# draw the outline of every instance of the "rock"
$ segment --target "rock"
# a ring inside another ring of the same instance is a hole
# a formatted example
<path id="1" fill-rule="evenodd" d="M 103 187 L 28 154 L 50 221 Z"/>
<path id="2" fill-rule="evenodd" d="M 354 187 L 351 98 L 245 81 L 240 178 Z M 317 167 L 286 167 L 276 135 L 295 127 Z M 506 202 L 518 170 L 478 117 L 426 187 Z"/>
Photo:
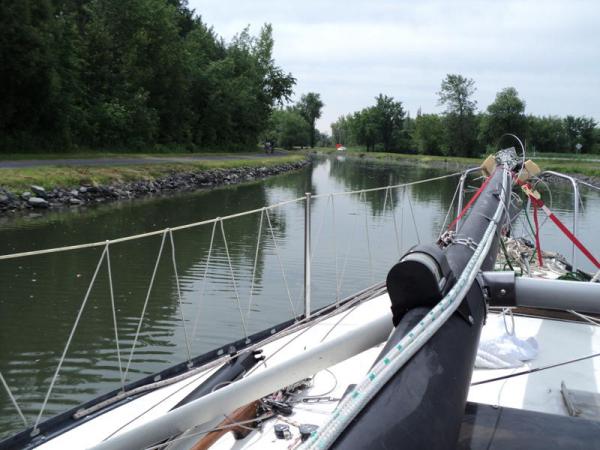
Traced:
<path id="1" fill-rule="evenodd" d="M 74 189 L 70 191 L 70 195 L 75 197 L 79 195 L 79 191 L 75 189 Z"/>
<path id="2" fill-rule="evenodd" d="M 21 194 L 21 198 L 26 201 L 32 196 L 31 192 L 26 191 Z"/>
<path id="3" fill-rule="evenodd" d="M 38 197 L 32 197 L 28 199 L 28 204 L 36 208 L 46 208 L 48 207 L 48 203 L 45 199 Z"/>
<path id="4" fill-rule="evenodd" d="M 82 201 L 80 199 L 76 198 L 70 198 L 69 201 L 70 204 L 73 205 L 78 205 L 82 204 Z"/>
<path id="5" fill-rule="evenodd" d="M 88 188 L 84 186 L 80 186 L 82 187 L 79 187 L 79 192 L 82 193 L 87 193 L 88 189 Z"/>
<path id="6" fill-rule="evenodd" d="M 5 204 L 10 202 L 10 200 L 8 196 L 6 195 L 0 195 L 0 204 Z"/>
<path id="7" fill-rule="evenodd" d="M 30 187 L 33 192 L 39 197 L 44 197 L 46 196 L 46 192 L 44 188 L 40 186 L 36 185 L 31 185 Z"/>

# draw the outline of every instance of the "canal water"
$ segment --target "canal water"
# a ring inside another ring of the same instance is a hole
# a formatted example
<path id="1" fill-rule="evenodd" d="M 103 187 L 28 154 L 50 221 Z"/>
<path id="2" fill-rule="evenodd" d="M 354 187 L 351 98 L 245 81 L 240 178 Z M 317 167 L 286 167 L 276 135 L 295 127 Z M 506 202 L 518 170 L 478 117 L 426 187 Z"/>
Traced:
<path id="1" fill-rule="evenodd" d="M 0 261 L 0 370 L 30 424 L 36 419 L 88 289 L 90 294 L 42 416 L 42 420 L 122 385 L 121 373 L 127 369 L 126 382 L 131 382 L 175 364 L 284 321 L 303 313 L 304 201 L 296 201 L 270 210 L 223 221 L 213 228 L 212 223 L 173 232 L 173 247 L 169 234 L 162 234 L 110 245 L 110 279 L 105 258 L 92 285 L 92 279 L 104 249 L 100 247 Z M 0 219 L 0 254 L 12 253 L 107 240 L 211 219 L 303 197 L 305 192 L 312 192 L 312 294 L 313 308 L 325 306 L 383 279 L 399 255 L 418 242 L 429 242 L 438 236 L 454 194 L 458 176 L 403 188 L 348 195 L 325 195 L 409 182 L 456 172 L 456 168 L 429 168 L 377 163 L 339 157 L 316 159 L 310 167 L 263 181 L 153 199 L 139 200 L 41 216 Z M 578 235 L 597 256 L 600 252 L 600 235 L 596 230 L 600 214 L 600 194 L 583 188 Z M 4 389 L 0 387 L 0 438 L 25 427 Z M 572 199 L 568 186 L 552 185 L 552 208 L 565 223 L 571 224 Z M 550 222 L 542 227 L 541 240 L 544 249 L 559 251 L 570 258 L 570 246 Z M 594 271 L 579 253 L 578 259 L 585 270 Z M 111 299 L 111 280 L 114 300 L 114 317 Z"/>

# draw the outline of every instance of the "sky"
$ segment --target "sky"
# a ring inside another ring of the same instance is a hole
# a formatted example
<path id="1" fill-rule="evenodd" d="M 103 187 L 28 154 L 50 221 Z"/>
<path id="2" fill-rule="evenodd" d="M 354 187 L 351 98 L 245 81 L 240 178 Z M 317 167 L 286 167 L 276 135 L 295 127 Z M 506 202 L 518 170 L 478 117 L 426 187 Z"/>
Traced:
<path id="1" fill-rule="evenodd" d="M 419 107 L 425 113 L 440 113 L 443 109 L 437 103 L 441 80 L 449 73 L 458 73 L 475 80 L 477 107 L 483 111 L 494 99 L 497 92 L 508 86 L 515 87 L 526 104 L 526 113 L 541 115 L 586 115 L 600 121 L 600 0 L 537 1 L 387 0 L 295 0 L 188 0 L 190 7 L 227 42 L 247 25 L 255 36 L 264 23 L 272 23 L 274 30 L 274 57 L 277 65 L 297 78 L 295 98 L 306 92 L 319 92 L 325 105 L 316 127 L 330 135 L 330 126 L 338 117 L 374 104 L 374 97 L 381 93 L 400 101 L 414 118 Z"/>

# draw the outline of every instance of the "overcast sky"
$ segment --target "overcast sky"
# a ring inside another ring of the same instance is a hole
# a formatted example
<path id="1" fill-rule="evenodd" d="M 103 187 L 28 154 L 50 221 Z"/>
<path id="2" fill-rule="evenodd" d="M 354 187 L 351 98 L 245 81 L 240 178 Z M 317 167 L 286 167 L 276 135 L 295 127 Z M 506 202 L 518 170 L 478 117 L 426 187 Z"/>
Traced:
<path id="1" fill-rule="evenodd" d="M 376 95 L 383 93 L 401 101 L 413 117 L 420 106 L 423 113 L 442 111 L 437 105 L 437 94 L 441 81 L 447 73 L 458 73 L 474 79 L 477 87 L 476 98 L 479 109 L 485 109 L 501 88 L 514 86 L 527 104 L 526 112 L 541 115 L 585 115 L 600 120 L 600 1 L 456 1 L 415 0 L 409 1 L 375 0 L 322 1 L 312 0 L 293 1 L 251 0 L 189 0 L 189 5 L 227 41 L 249 24 L 254 35 L 266 21 L 273 25 L 275 42 L 274 56 L 277 64 L 297 78 L 296 97 L 310 91 L 319 92 L 325 104 L 318 128 L 330 134 L 329 125 L 341 115 L 350 113 L 372 104 Z"/>

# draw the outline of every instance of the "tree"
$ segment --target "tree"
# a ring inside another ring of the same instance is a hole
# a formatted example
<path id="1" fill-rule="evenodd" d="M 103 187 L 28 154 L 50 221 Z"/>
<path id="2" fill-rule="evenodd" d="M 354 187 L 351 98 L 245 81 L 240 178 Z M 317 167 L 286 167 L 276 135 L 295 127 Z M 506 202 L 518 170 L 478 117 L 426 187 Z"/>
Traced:
<path id="1" fill-rule="evenodd" d="M 581 143 L 581 151 L 584 153 L 588 153 L 592 152 L 594 146 L 596 121 L 592 118 L 583 117 L 576 117 L 569 115 L 564 120 L 564 126 L 568 142 L 567 143 L 569 150 L 576 151 L 576 145 Z"/>
<path id="2" fill-rule="evenodd" d="M 418 153 L 422 154 L 439 155 L 443 154 L 444 133 L 444 129 L 442 121 L 438 115 L 432 114 L 423 114 L 416 117 L 415 128 L 413 137 L 415 144 Z"/>
<path id="3" fill-rule="evenodd" d="M 444 115 L 445 137 L 445 144 L 448 150 L 448 155 L 463 155 L 470 156 L 476 154 L 476 123 L 475 114 L 476 102 L 472 97 L 476 90 L 474 80 L 466 78 L 461 75 L 455 74 L 448 74 L 442 82 L 440 91 L 438 93 L 439 98 L 438 104 L 446 107 Z"/>
<path id="4" fill-rule="evenodd" d="M 525 102 L 519 98 L 517 90 L 512 87 L 507 87 L 496 94 L 495 101 L 487 107 L 487 114 L 483 118 L 480 128 L 483 143 L 494 145 L 504 133 L 511 133 L 521 138 L 525 137 L 527 129 L 527 121 L 524 114 L 525 108 Z"/>
<path id="5" fill-rule="evenodd" d="M 393 97 L 389 97 L 380 93 L 376 98 L 376 104 L 374 108 L 373 114 L 379 130 L 379 137 L 383 145 L 384 151 L 390 151 L 394 146 L 394 136 L 398 134 L 402 129 L 405 113 L 401 102 L 394 101 Z"/>
<path id="6" fill-rule="evenodd" d="M 307 93 L 309 94 L 302 95 L 296 106 L 298 111 L 310 126 L 310 147 L 314 148 L 316 133 L 316 119 L 321 118 L 321 110 L 324 105 L 320 98 L 320 94 L 311 92 Z"/>
<path id="7" fill-rule="evenodd" d="M 277 145 L 291 150 L 295 146 L 299 146 L 304 147 L 310 142 L 310 125 L 295 108 L 288 108 L 285 110 L 281 109 L 273 111 L 271 116 L 269 128 L 264 140 L 274 140 Z"/>
<path id="8" fill-rule="evenodd" d="M 540 152 L 558 152 L 565 151 L 568 146 L 568 137 L 564 126 L 564 122 L 561 118 L 554 116 L 539 117 L 531 115 L 527 117 L 527 126 L 528 130 L 527 135 L 528 143 L 528 147 Z"/>

